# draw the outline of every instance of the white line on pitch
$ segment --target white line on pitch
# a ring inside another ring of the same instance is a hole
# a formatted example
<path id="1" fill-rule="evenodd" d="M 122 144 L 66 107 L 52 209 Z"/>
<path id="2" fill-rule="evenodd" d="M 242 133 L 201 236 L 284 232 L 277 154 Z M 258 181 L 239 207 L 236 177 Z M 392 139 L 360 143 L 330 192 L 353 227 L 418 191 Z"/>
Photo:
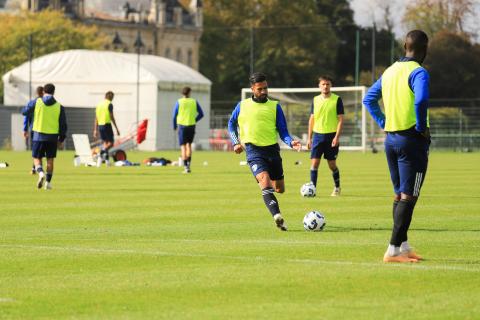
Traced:
<path id="1" fill-rule="evenodd" d="M 0 303 L 7 303 L 14 302 L 17 301 L 11 298 L 1 298 L 0 296 Z"/>
<path id="2" fill-rule="evenodd" d="M 446 265 L 437 265 L 433 266 L 429 265 L 413 264 L 390 264 L 348 261 L 330 260 L 304 259 L 288 259 L 272 258 L 261 256 L 237 256 L 219 255 L 201 254 L 175 253 L 163 251 L 149 251 L 125 249 L 103 249 L 93 248 L 71 247 L 48 246 L 28 245 L 18 245 L 0 244 L 0 247 L 13 248 L 38 249 L 74 252 L 106 253 L 111 254 L 126 254 L 149 255 L 172 257 L 203 258 L 216 259 L 227 259 L 243 261 L 276 261 L 306 264 L 318 264 L 354 266 L 375 267 L 385 267 L 408 268 L 427 270 L 463 271 L 466 272 L 480 272 L 480 269 L 466 267 Z"/>

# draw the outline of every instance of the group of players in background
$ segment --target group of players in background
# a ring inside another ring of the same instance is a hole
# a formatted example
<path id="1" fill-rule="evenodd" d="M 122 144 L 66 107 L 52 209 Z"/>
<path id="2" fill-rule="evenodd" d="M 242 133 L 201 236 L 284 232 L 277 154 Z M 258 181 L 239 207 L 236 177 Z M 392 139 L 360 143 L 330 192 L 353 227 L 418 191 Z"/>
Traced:
<path id="1" fill-rule="evenodd" d="M 423 31 L 413 30 L 407 34 L 405 44 L 405 56 L 388 68 L 368 92 L 363 103 L 377 123 L 386 132 L 385 149 L 394 191 L 392 235 L 383 262 L 417 262 L 422 259 L 409 245 L 407 234 L 412 219 L 413 213 L 426 173 L 430 141 L 428 117 L 429 74 L 421 65 L 427 55 L 428 37 Z M 239 102 L 233 111 L 228 124 L 228 129 L 235 153 L 239 154 L 245 151 L 248 165 L 260 188 L 264 202 L 276 225 L 281 231 L 288 231 L 275 193 L 283 193 L 285 189 L 284 176 L 280 148 L 277 142 L 278 135 L 285 144 L 299 151 L 302 147 L 301 142 L 293 138 L 288 132 L 286 120 L 279 102 L 269 99 L 267 77 L 261 73 L 255 73 L 250 76 L 252 96 Z M 34 166 L 31 171 L 39 174 L 37 188 L 52 189 L 53 163 L 57 149 L 65 140 L 67 127 L 64 107 L 53 98 L 55 87 L 50 83 L 37 90 L 38 97 L 27 104 L 23 111 L 25 118 L 25 138 L 29 137 L 28 131 L 30 125 Z M 316 186 L 320 160 L 323 154 L 332 173 L 334 187 L 331 196 L 340 196 L 340 173 L 336 163 L 343 125 L 344 108 L 341 97 L 329 91 L 333 80 L 327 76 L 321 76 L 318 83 L 321 94 L 313 98 L 309 119 L 307 148 L 311 150 L 310 183 Z M 202 108 L 196 100 L 190 97 L 191 89 L 186 86 L 182 92 L 183 96 L 175 105 L 173 115 L 173 128 L 177 131 L 185 173 L 191 173 L 192 142 L 195 134 L 195 125 L 203 116 Z M 99 163 L 109 163 L 109 149 L 113 146 L 114 138 L 112 124 L 120 135 L 113 113 L 113 92 L 109 91 L 96 109 L 94 137 L 99 133 L 102 141 Z M 42 164 L 42 157 L 47 157 L 47 172 L 45 176 Z M 385 114 L 380 108 L 378 101 L 383 98 Z"/>

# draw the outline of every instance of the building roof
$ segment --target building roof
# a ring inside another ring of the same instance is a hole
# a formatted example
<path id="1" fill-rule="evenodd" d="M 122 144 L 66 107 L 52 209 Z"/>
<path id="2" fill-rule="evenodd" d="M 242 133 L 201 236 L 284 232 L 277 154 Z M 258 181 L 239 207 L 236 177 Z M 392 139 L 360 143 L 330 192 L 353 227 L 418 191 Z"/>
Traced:
<path id="1" fill-rule="evenodd" d="M 68 83 L 88 83 L 92 84 L 99 83 L 137 83 L 137 53 L 123 53 L 108 51 L 82 50 L 68 50 L 53 53 L 32 60 L 32 78 L 37 82 Z M 181 63 L 162 57 L 150 55 L 140 55 L 140 74 L 139 79 L 140 83 L 177 84 L 187 84 L 211 85 L 211 81 L 197 71 Z M 17 83 L 29 81 L 29 63 L 27 62 L 3 75 L 3 82 Z"/>

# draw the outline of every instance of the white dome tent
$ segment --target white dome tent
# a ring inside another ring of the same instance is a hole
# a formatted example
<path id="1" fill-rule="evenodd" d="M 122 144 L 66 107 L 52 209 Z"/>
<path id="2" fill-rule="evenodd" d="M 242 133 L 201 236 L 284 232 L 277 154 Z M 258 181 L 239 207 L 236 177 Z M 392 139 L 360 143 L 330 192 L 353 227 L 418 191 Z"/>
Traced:
<path id="1" fill-rule="evenodd" d="M 31 74 L 32 95 L 37 86 L 52 82 L 56 87 L 55 97 L 65 106 L 67 115 L 75 108 L 89 108 L 75 116 L 86 119 L 81 123 L 82 131 L 91 134 L 93 123 L 94 106 L 104 98 L 104 93 L 110 90 L 116 94 L 113 103 L 115 116 L 122 136 L 135 124 L 137 111 L 137 54 L 104 51 L 82 50 L 69 50 L 54 53 L 37 58 L 32 61 Z M 139 146 L 140 150 L 172 149 L 176 147 L 177 139 L 172 127 L 172 113 L 176 100 L 181 97 L 181 89 L 185 86 L 192 87 L 192 97 L 198 100 L 205 114 L 197 126 L 196 141 L 207 140 L 209 132 L 210 94 L 211 82 L 198 72 L 183 64 L 162 57 L 150 55 L 140 55 L 139 76 L 139 120 L 145 119 L 149 120 L 146 140 Z M 29 63 L 27 62 L 3 75 L 4 91 L 4 105 L 9 106 L 24 106 L 29 98 Z M 68 135 L 76 133 L 69 129 Z"/>

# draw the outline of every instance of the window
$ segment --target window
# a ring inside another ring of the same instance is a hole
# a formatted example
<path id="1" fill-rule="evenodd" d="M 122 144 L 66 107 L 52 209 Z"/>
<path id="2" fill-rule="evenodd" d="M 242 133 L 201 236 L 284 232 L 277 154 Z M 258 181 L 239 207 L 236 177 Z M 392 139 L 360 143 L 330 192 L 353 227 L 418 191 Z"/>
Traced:
<path id="1" fill-rule="evenodd" d="M 188 52 L 187 58 L 187 62 L 188 66 L 192 67 L 192 63 L 193 55 L 192 49 L 189 49 Z"/>
<path id="2" fill-rule="evenodd" d="M 182 62 L 183 59 L 181 50 L 179 47 L 177 50 L 176 57 L 176 61 L 181 62 Z"/>
<path id="3" fill-rule="evenodd" d="M 171 51 L 170 48 L 166 48 L 165 53 L 165 57 L 170 59 L 171 55 Z"/>

